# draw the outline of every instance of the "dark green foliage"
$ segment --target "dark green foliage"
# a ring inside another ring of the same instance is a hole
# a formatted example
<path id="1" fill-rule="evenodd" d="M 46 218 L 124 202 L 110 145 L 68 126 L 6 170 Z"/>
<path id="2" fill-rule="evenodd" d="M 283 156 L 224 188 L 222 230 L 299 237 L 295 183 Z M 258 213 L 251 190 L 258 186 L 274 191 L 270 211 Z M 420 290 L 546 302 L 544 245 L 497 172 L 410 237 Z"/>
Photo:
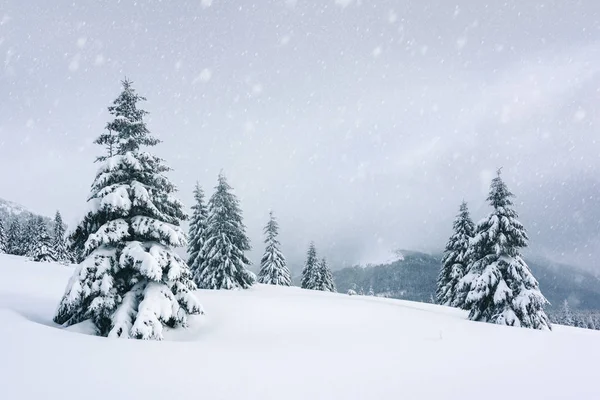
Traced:
<path id="1" fill-rule="evenodd" d="M 51 262 L 58 261 L 54 250 L 52 239 L 49 234 L 47 226 L 42 218 L 37 218 L 35 222 L 35 241 L 31 244 L 28 255 L 33 261 L 40 262 Z"/>
<path id="2" fill-rule="evenodd" d="M 8 247 L 8 242 L 4 224 L 4 220 L 0 219 L 0 254 L 2 254 L 7 253 Z"/>
<path id="3" fill-rule="evenodd" d="M 204 199 L 204 192 L 197 182 L 194 192 L 195 203 L 192 207 L 192 215 L 190 221 L 188 239 L 189 237 L 188 251 L 189 257 L 188 262 L 194 281 L 198 280 L 202 271 L 202 267 L 205 261 L 203 256 L 202 249 L 206 240 L 205 236 L 208 220 L 208 211 Z"/>
<path id="4" fill-rule="evenodd" d="M 215 192 L 211 197 L 208 204 L 209 213 L 204 245 L 202 251 L 202 256 L 204 260 L 200 273 L 195 280 L 197 285 L 201 288 L 210 289 L 221 289 L 248 288 L 255 282 L 256 278 L 254 274 L 247 269 L 251 263 L 244 253 L 251 249 L 249 240 L 246 234 L 238 199 L 234 194 L 224 175 L 220 173 L 218 179 L 218 183 L 215 188 Z"/>
<path id="5" fill-rule="evenodd" d="M 318 262 L 315 245 L 312 241 L 308 248 L 306 261 L 302 272 L 302 276 L 301 287 L 307 289 L 311 289 L 316 278 L 317 272 Z"/>
<path id="6" fill-rule="evenodd" d="M 91 190 L 89 211 L 71 237 L 71 243 L 81 261 L 69 282 L 54 319 L 57 324 L 72 325 L 88 319 L 94 324 L 99 335 L 115 337 L 161 340 L 163 327 L 186 326 L 188 315 L 202 313 L 201 307 L 191 291 L 195 289 L 187 264 L 175 253 L 174 248 L 187 245 L 185 235 L 179 226 L 181 220 L 186 218 L 182 204 L 175 197 L 176 188 L 164 174 L 171 170 L 161 159 L 147 152 L 140 151 L 142 147 L 157 144 L 158 140 L 151 137 L 142 118 L 146 113 L 135 104 L 144 98 L 137 95 L 130 82 L 125 80 L 122 92 L 109 110 L 115 119 L 106 127 L 117 136 L 113 156 L 107 156 L 98 171 Z"/>
<path id="7" fill-rule="evenodd" d="M 453 233 L 446 245 L 442 262 L 442 266 L 437 281 L 436 299 L 438 304 L 462 308 L 464 305 L 464 300 L 466 296 L 466 290 L 462 292 L 459 291 L 459 282 L 464 276 L 470 261 L 469 256 L 470 240 L 473 238 L 475 227 L 470 217 L 466 202 L 462 202 L 459 213 L 453 223 Z"/>
<path id="8" fill-rule="evenodd" d="M 55 217 L 54 224 L 53 249 L 56 261 L 63 262 L 71 262 L 71 256 L 68 251 L 65 239 L 65 226 L 63 222 L 62 217 L 59 211 L 57 211 Z"/>
<path id="9" fill-rule="evenodd" d="M 14 255 L 25 255 L 25 249 L 22 242 L 23 236 L 22 232 L 23 228 L 19 220 L 13 219 L 9 226 L 7 234 L 7 253 Z"/>
<path id="10" fill-rule="evenodd" d="M 477 225 L 475 236 L 471 244 L 469 255 L 472 261 L 460 283 L 462 289 L 468 287 L 468 293 L 465 299 L 464 308 L 469 310 L 469 316 L 471 320 L 536 329 L 552 329 L 543 308 L 549 303 L 539 290 L 539 285 L 521 256 L 521 249 L 528 245 L 528 237 L 522 224 L 517 220 L 518 215 L 513 208 L 512 197 L 514 197 L 501 178 L 499 169 L 497 177 L 492 180 L 488 200 L 494 211 Z"/>
<path id="11" fill-rule="evenodd" d="M 279 225 L 271 210 L 269 214 L 269 220 L 264 229 L 266 249 L 261 260 L 261 266 L 258 278 L 258 283 L 286 286 L 291 286 L 291 275 L 284 257 L 279 248 L 280 244 L 278 240 Z"/>

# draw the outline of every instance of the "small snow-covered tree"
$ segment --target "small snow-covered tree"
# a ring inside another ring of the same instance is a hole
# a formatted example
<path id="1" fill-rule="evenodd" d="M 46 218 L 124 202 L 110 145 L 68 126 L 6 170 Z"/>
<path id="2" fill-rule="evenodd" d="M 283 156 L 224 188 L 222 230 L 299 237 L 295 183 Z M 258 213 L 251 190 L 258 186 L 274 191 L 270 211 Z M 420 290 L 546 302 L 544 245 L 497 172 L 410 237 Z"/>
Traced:
<path id="1" fill-rule="evenodd" d="M 320 274 L 322 276 L 323 288 L 322 290 L 332 292 L 337 292 L 335 285 L 332 272 L 326 259 L 324 257 L 319 264 Z"/>
<path id="2" fill-rule="evenodd" d="M 22 240 L 22 227 L 20 222 L 16 218 L 12 220 L 9 226 L 7 234 L 7 253 L 13 255 L 25 255 L 24 246 Z"/>
<path id="3" fill-rule="evenodd" d="M 318 278 L 318 262 L 316 250 L 314 242 L 310 242 L 309 249 L 308 248 L 306 261 L 302 273 L 301 287 L 305 289 L 312 289 L 315 284 L 315 282 Z"/>
<path id="4" fill-rule="evenodd" d="M 375 294 L 372 286 L 372 284 L 369 288 L 367 295 L 370 296 L 375 296 Z"/>
<path id="5" fill-rule="evenodd" d="M 65 239 L 65 226 L 63 222 L 62 217 L 59 211 L 57 211 L 55 217 L 54 224 L 53 247 L 54 253 L 57 261 L 62 262 L 67 262 L 71 260 L 71 257 L 69 253 Z"/>
<path id="6" fill-rule="evenodd" d="M 31 258 L 34 256 L 32 254 L 33 250 L 36 246 L 40 236 L 42 227 L 42 224 L 39 223 L 42 218 L 40 217 L 31 216 L 25 224 L 24 229 L 21 230 L 21 249 L 24 255 Z"/>
<path id="7" fill-rule="evenodd" d="M 8 246 L 7 237 L 4 224 L 4 220 L 0 219 L 0 254 L 4 254 L 8 252 Z"/>
<path id="8" fill-rule="evenodd" d="M 566 298 L 563 302 L 557 319 L 559 324 L 567 326 L 573 326 L 575 325 L 573 316 L 567 299 Z"/>
<path id="9" fill-rule="evenodd" d="M 116 146 L 114 154 L 103 161 L 97 173 L 88 202 L 89 210 L 79 227 L 79 240 L 83 240 L 83 260 L 77 267 L 69 282 L 54 318 L 55 323 L 68 326 L 90 319 L 100 336 L 162 340 L 163 326 L 174 327 L 187 325 L 188 315 L 202 313 L 202 309 L 192 292 L 195 287 L 186 263 L 173 249 L 186 245 L 186 237 L 180 226 L 180 221 L 186 218 L 181 202 L 175 198 L 176 188 L 165 175 L 170 169 L 162 159 L 142 150 L 146 146 L 155 146 L 159 141 L 151 136 L 144 121 L 145 111 L 138 108 L 138 102 L 146 100 L 135 92 L 130 81 L 124 80 L 122 92 L 109 108 L 109 113 L 115 117 L 106 127 L 116 135 Z"/>
<path id="10" fill-rule="evenodd" d="M 352 296 L 357 295 L 356 291 L 352 289 L 349 289 L 347 292 L 348 295 Z"/>
<path id="11" fill-rule="evenodd" d="M 28 255 L 33 261 L 40 262 L 53 262 L 58 260 L 54 250 L 52 239 L 49 234 L 47 226 L 44 220 L 40 216 L 36 220 L 36 237 L 29 250 Z"/>
<path id="12" fill-rule="evenodd" d="M 589 314 L 587 317 L 587 328 L 592 330 L 596 330 L 596 326 L 592 314 Z"/>
<path id="13" fill-rule="evenodd" d="M 473 237 L 475 227 L 468 210 L 467 203 L 463 201 L 460 206 L 459 213 L 456 217 L 453 224 L 453 233 L 447 243 L 442 260 L 442 266 L 437 281 L 436 298 L 438 304 L 455 307 L 464 307 L 464 301 L 467 294 L 467 290 L 459 291 L 459 283 L 466 273 L 469 262 L 469 258 L 468 254 L 470 245 L 470 241 Z"/>
<path id="14" fill-rule="evenodd" d="M 251 249 L 249 240 L 246 234 L 238 198 L 231 192 L 231 188 L 222 172 L 219 176 L 215 192 L 211 197 L 208 204 L 208 219 L 205 238 L 205 242 L 201 251 L 204 261 L 196 281 L 200 288 L 209 289 L 223 289 L 248 288 L 255 282 L 256 278 L 254 274 L 246 268 L 251 264 L 244 252 Z"/>
<path id="15" fill-rule="evenodd" d="M 188 264 L 191 270 L 194 281 L 198 281 L 205 261 L 202 253 L 202 249 L 205 242 L 205 238 L 208 216 L 208 211 L 204 199 L 204 193 L 198 182 L 196 184 L 194 194 L 195 203 L 192 207 L 192 213 L 189 228 Z"/>
<path id="16" fill-rule="evenodd" d="M 322 291 L 332 292 L 336 292 L 333 276 L 327 262 L 325 258 L 318 261 L 313 273 L 312 278 L 309 285 L 307 289 Z M 363 294 L 359 292 L 359 294 Z"/>
<path id="17" fill-rule="evenodd" d="M 359 295 L 363 296 L 364 294 L 364 290 L 362 286 L 359 288 L 358 295 Z"/>
<path id="18" fill-rule="evenodd" d="M 493 210 L 488 217 L 479 222 L 471 248 L 473 261 L 468 268 L 468 272 L 462 280 L 460 284 L 469 284 L 469 291 L 465 300 L 466 309 L 470 310 L 469 316 L 471 320 L 537 329 L 548 330 L 552 327 L 543 307 L 549 303 L 539 290 L 539 285 L 521 256 L 520 249 L 527 246 L 528 237 L 522 224 L 517 220 L 518 215 L 514 209 L 511 199 L 513 195 L 502 180 L 498 169 L 498 175 L 492 181 L 488 198 Z"/>
<path id="19" fill-rule="evenodd" d="M 279 230 L 278 223 L 271 210 L 269 214 L 269 220 L 264 229 L 266 249 L 261 261 L 261 268 L 258 275 L 258 283 L 286 286 L 291 286 L 291 274 L 287 266 L 285 258 L 279 248 L 280 244 L 277 238 Z"/>

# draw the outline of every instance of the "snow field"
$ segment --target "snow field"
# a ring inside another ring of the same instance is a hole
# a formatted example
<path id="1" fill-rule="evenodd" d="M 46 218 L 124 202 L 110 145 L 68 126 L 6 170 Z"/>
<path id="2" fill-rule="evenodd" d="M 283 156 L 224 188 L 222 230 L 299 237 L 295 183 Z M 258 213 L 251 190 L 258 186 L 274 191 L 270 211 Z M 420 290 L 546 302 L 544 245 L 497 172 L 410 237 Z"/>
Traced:
<path id="1" fill-rule="evenodd" d="M 86 322 L 64 330 L 52 323 L 52 317 L 73 269 L 59 264 L 29 262 L 20 257 L 0 255 L 0 399 L 165 399 L 388 399 L 600 399 L 600 389 L 595 383 L 597 361 L 600 357 L 600 332 L 557 326 L 550 332 L 508 327 L 468 321 L 463 311 L 440 306 L 396 300 L 257 285 L 248 290 L 228 291 L 198 290 L 197 295 L 206 312 L 206 316 L 192 316 L 189 329 L 166 332 L 163 342 L 103 338 L 84 334 L 90 330 Z"/>

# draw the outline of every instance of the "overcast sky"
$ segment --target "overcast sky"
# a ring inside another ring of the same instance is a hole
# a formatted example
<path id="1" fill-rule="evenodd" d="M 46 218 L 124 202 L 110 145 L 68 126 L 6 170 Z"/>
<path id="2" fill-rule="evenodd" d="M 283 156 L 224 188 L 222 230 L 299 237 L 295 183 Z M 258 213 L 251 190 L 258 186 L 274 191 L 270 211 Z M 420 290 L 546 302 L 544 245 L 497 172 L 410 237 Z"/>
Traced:
<path id="1" fill-rule="evenodd" d="M 165 142 L 154 149 L 175 169 L 169 176 L 179 185 L 181 199 L 189 206 L 196 179 L 210 193 L 222 168 L 241 199 L 247 229 L 255 248 L 252 257 L 257 263 L 263 248 L 261 232 L 271 207 L 280 219 L 283 249 L 293 262 L 300 262 L 310 239 L 336 264 L 377 261 L 396 248 L 436 251 L 442 250 L 461 199 L 469 202 L 476 221 L 490 211 L 484 201 L 496 167 L 501 167 L 531 238 L 531 251 L 600 271 L 600 63 L 600 1 L 381 1 L 332 0 L 226 1 L 222 0 L 156 1 L 0 0 L 0 196 L 50 216 L 58 208 L 72 225 L 81 214 L 97 167 L 92 161 L 102 150 L 92 143 L 110 119 L 106 108 L 118 94 L 122 77 L 132 78 L 139 93 L 147 97 L 148 128 Z"/>

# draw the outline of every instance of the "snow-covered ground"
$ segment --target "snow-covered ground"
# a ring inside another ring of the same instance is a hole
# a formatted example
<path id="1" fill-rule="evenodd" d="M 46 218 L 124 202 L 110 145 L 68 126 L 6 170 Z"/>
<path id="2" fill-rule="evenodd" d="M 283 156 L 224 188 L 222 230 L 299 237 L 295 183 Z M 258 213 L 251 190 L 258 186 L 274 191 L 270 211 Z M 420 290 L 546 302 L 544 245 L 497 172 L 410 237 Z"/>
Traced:
<path id="1" fill-rule="evenodd" d="M 306 291 L 298 288 L 269 287 L 260 285 L 245 291 L 197 291 L 207 315 L 195 319 L 190 329 L 168 332 L 164 342 L 109 339 L 86 335 L 86 325 L 64 330 L 50 321 L 73 268 L 61 265 L 28 262 L 19 257 L 1 255 L 0 260 L 0 399 L 103 399 L 364 399 L 600 399 L 600 388 L 597 384 L 597 365 L 600 358 L 600 332 L 557 326 L 552 333 L 469 322 L 462 311 L 433 305 L 394 300 Z"/>

